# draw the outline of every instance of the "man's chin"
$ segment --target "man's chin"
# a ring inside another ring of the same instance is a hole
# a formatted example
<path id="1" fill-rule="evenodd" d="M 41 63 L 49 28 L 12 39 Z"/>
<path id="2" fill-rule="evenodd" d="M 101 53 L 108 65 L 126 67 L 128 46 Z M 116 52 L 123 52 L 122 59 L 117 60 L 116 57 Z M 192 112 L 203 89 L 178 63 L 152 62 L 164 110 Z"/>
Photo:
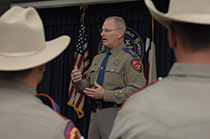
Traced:
<path id="1" fill-rule="evenodd" d="M 103 46 L 107 47 L 108 44 L 103 42 Z"/>

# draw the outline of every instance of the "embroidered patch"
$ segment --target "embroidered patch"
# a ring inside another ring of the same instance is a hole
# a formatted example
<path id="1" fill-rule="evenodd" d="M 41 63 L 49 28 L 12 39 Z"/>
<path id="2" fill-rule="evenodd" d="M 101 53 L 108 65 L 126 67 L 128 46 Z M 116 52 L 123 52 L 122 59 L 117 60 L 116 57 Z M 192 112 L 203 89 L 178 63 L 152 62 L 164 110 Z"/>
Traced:
<path id="1" fill-rule="evenodd" d="M 137 71 L 141 73 L 142 71 L 142 67 L 140 61 L 137 59 L 135 59 L 131 61 L 132 67 Z"/>
<path id="2" fill-rule="evenodd" d="M 66 128 L 65 133 L 65 135 L 66 139 L 84 139 L 81 135 L 78 129 L 71 123 L 69 123 Z"/>

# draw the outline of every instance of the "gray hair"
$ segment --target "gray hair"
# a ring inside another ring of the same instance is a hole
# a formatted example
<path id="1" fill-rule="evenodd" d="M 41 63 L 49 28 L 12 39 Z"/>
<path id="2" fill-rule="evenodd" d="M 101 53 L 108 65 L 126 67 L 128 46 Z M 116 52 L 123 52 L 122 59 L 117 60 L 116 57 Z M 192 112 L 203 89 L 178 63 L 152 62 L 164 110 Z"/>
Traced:
<path id="1" fill-rule="evenodd" d="M 114 19 L 116 25 L 123 29 L 124 33 L 126 30 L 126 24 L 123 18 L 118 16 L 110 16 L 112 17 L 107 17 L 105 20 L 105 21 L 110 19 Z"/>

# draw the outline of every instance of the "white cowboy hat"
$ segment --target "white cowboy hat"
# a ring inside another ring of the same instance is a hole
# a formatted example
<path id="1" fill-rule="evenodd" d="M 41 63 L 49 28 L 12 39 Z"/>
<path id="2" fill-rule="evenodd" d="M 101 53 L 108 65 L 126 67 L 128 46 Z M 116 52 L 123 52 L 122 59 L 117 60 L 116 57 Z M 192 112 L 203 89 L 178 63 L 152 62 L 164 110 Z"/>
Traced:
<path id="1" fill-rule="evenodd" d="M 199 24 L 209 25 L 210 23 L 210 0 L 170 0 L 168 11 L 166 14 L 161 12 L 157 10 L 152 1 L 153 0 L 145 0 L 145 3 L 149 10 L 152 16 L 159 22 L 164 26 L 167 27 L 169 26 L 171 22 L 175 21 L 180 22 L 190 23 Z"/>
<path id="2" fill-rule="evenodd" d="M 70 42 L 70 37 L 65 35 L 57 38 L 53 40 L 46 42 L 44 33 L 43 24 L 37 12 L 34 8 L 30 7 L 25 9 L 17 6 L 14 6 L 6 12 L 0 17 L 0 71 L 14 71 L 27 69 L 35 67 L 48 62 L 56 57 L 64 51 L 67 47 Z"/>

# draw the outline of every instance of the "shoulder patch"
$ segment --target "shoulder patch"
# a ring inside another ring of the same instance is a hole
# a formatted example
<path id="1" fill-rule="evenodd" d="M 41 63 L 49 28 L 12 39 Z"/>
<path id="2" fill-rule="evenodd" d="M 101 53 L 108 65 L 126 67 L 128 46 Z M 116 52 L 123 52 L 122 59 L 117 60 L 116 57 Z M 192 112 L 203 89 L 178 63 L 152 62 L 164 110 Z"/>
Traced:
<path id="1" fill-rule="evenodd" d="M 83 135 L 82 137 L 79 131 L 73 124 L 69 122 L 67 126 L 66 125 L 65 134 L 66 139 L 84 139 Z"/>
<path id="2" fill-rule="evenodd" d="M 128 47 L 124 47 L 123 50 L 128 53 L 134 58 L 138 58 L 137 54 L 129 48 Z"/>
<path id="3" fill-rule="evenodd" d="M 140 61 L 138 60 L 140 59 L 133 59 L 131 62 L 133 68 L 137 71 L 141 73 L 142 71 L 142 66 Z"/>

